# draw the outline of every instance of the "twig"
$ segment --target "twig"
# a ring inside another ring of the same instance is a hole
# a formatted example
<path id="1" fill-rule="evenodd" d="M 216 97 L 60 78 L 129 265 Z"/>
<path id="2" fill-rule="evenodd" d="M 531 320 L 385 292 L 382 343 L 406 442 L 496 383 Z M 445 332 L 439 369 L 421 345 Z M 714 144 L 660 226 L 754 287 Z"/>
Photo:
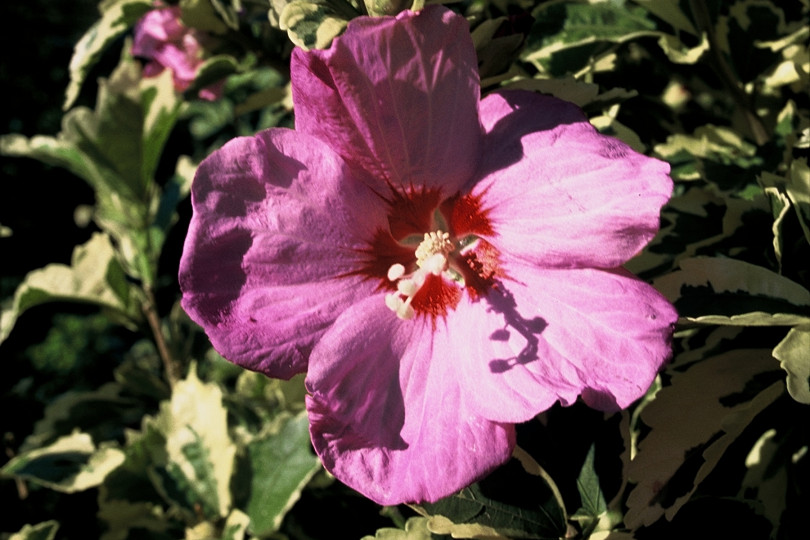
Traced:
<path id="1" fill-rule="evenodd" d="M 156 301 L 151 288 L 145 286 L 144 291 L 146 298 L 142 306 L 143 311 L 152 333 L 157 347 L 158 353 L 164 365 L 169 384 L 173 387 L 178 380 L 180 380 L 181 374 L 180 365 L 173 357 L 170 351 L 161 327 L 161 323 L 156 308 Z"/>

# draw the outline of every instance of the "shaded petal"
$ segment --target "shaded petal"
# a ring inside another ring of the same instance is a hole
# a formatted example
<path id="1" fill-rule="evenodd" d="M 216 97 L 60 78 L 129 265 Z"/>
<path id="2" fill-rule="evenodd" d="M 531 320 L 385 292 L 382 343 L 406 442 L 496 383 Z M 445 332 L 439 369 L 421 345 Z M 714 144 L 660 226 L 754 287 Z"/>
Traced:
<path id="1" fill-rule="evenodd" d="M 591 407 L 609 411 L 625 408 L 645 393 L 659 370 L 671 355 L 670 341 L 677 314 L 672 306 L 652 287 L 622 270 L 572 269 L 538 269 L 510 260 L 508 271 L 513 280 L 502 282 L 477 304 L 459 305 L 457 317 L 447 317 L 449 332 L 456 336 L 457 352 L 464 365 L 459 371 L 465 393 L 477 392 L 488 397 L 474 402 L 476 413 L 494 421 L 507 422 L 524 422 L 558 401 L 569 406 L 579 395 Z"/>
<path id="2" fill-rule="evenodd" d="M 274 377 L 287 378 L 306 369 L 307 358 L 315 342 L 345 308 L 373 291 L 374 284 L 349 275 L 358 268 L 364 242 L 385 219 L 383 202 L 362 183 L 347 175 L 345 163 L 321 141 L 289 130 L 271 129 L 249 138 L 235 138 L 200 164 L 192 189 L 193 215 L 180 266 L 180 283 L 183 293 L 183 307 L 206 331 L 216 349 L 230 361 Z"/>
<path id="3" fill-rule="evenodd" d="M 592 266 L 609 268 L 621 265 L 643 248 L 658 231 L 660 209 L 670 197 L 672 189 L 668 164 L 640 154 L 616 139 L 599 134 L 576 106 L 560 100 L 525 91 L 504 91 L 491 94 L 481 102 L 481 118 L 487 132 L 480 181 L 473 187 L 473 195 L 480 196 L 496 234 L 487 239 L 501 251 L 545 267 L 571 267 Z"/>
<path id="4" fill-rule="evenodd" d="M 458 383 L 456 352 L 441 321 L 435 331 L 429 318 L 402 321 L 386 308 L 381 294 L 349 309 L 324 336 L 313 351 L 306 385 L 311 394 L 307 401 L 313 444 L 325 467 L 341 481 L 382 505 L 421 501 L 434 501 L 457 491 L 486 474 L 509 458 L 514 445 L 514 427 L 487 421 L 472 412 L 471 401 L 481 398 L 480 394 L 465 394 Z"/>
<path id="5" fill-rule="evenodd" d="M 481 132 L 478 117 L 479 82 L 476 57 L 465 19 L 440 6 L 431 6 L 418 13 L 406 11 L 395 17 L 358 18 L 350 22 L 345 33 L 336 39 L 329 50 L 294 50 L 291 63 L 291 75 L 297 130 L 314 135 L 329 143 L 347 162 L 368 172 L 373 182 L 384 182 L 397 186 L 439 187 L 449 196 L 470 179 L 476 168 Z"/>

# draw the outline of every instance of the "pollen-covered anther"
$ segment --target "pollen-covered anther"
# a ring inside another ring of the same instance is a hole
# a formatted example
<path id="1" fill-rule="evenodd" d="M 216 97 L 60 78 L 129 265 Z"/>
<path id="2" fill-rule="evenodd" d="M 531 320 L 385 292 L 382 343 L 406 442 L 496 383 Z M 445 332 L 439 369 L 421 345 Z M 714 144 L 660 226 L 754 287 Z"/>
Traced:
<path id="1" fill-rule="evenodd" d="M 455 245 L 450 239 L 449 233 L 440 230 L 424 234 L 424 240 L 420 243 L 415 252 L 418 267 L 423 268 L 427 265 L 433 267 L 442 259 L 446 265 L 446 256 L 455 249 Z M 441 259 L 436 258 L 437 255 L 441 255 Z"/>

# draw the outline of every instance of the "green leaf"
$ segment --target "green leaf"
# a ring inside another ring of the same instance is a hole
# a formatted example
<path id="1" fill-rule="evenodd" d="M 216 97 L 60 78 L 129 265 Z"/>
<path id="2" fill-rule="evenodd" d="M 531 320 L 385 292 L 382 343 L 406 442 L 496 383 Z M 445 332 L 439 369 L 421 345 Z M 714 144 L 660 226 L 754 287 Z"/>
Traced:
<path id="1" fill-rule="evenodd" d="M 235 508 L 229 515 L 226 520 L 219 540 L 244 540 L 250 522 L 250 518 L 243 512 Z"/>
<path id="2" fill-rule="evenodd" d="M 681 261 L 680 270 L 656 280 L 654 284 L 678 309 L 681 316 L 689 321 L 704 324 L 718 324 L 748 326 L 791 326 L 810 322 L 810 291 L 798 284 L 765 268 L 738 260 L 723 258 L 698 257 Z"/>
<path id="3" fill-rule="evenodd" d="M 405 524 L 405 529 L 388 528 L 378 529 L 374 536 L 368 535 L 363 537 L 361 540 L 432 540 L 433 537 L 428 527 L 429 519 L 421 517 L 411 517 Z"/>
<path id="4" fill-rule="evenodd" d="M 207 58 L 198 68 L 193 82 L 184 93 L 188 95 L 194 96 L 202 89 L 210 85 L 218 82 L 239 71 L 239 66 L 237 61 L 234 57 L 227 55 L 218 55 Z"/>
<path id="5" fill-rule="evenodd" d="M 250 518 L 250 530 L 253 535 L 264 536 L 277 530 L 284 516 L 298 499 L 303 488 L 320 468 L 319 461 L 310 448 L 309 425 L 306 412 L 302 412 L 285 421 L 277 431 L 253 439 L 247 446 L 247 456 L 250 469 L 250 493 L 245 510 Z"/>
<path id="6" fill-rule="evenodd" d="M 791 205 L 790 200 L 787 195 L 775 187 L 766 187 L 765 192 L 769 197 L 774 215 L 773 234 L 773 242 L 774 252 L 781 272 L 783 264 L 783 253 L 785 250 L 785 236 L 783 232 L 791 214 Z M 769 174 L 766 173 L 762 175 L 763 183 L 767 182 Z"/>
<path id="7" fill-rule="evenodd" d="M 100 485 L 108 474 L 124 461 L 124 453 L 119 449 L 111 447 L 96 448 L 88 434 L 77 432 L 59 439 L 47 447 L 29 451 L 14 457 L 0 470 L 3 476 L 22 478 L 63 493 L 72 493 L 85 490 Z"/>
<path id="8" fill-rule="evenodd" d="M 104 522 L 106 530 L 99 540 L 128 540 L 132 531 L 137 530 L 143 534 L 149 534 L 144 537 L 153 540 L 172 540 L 176 537 L 169 534 L 171 530 L 171 525 L 167 516 L 165 516 L 160 505 L 144 502 L 133 503 L 125 500 L 107 500 L 100 497 L 98 519 Z"/>
<path id="9" fill-rule="evenodd" d="M 685 14 L 680 7 L 681 0 L 632 0 L 636 3 L 639 4 L 652 14 L 664 21 L 675 29 L 680 31 L 684 31 L 693 35 L 697 35 L 697 31 L 691 21 L 688 15 Z"/>
<path id="10" fill-rule="evenodd" d="M 605 92 L 601 92 L 597 84 L 580 81 L 571 76 L 548 79 L 523 79 L 504 85 L 504 89 L 520 89 L 533 91 L 551 95 L 575 104 L 581 108 L 592 110 L 600 110 L 609 106 L 637 96 L 637 91 L 618 88 L 613 88 Z"/>
<path id="11" fill-rule="evenodd" d="M 233 29 L 238 29 L 238 21 L 235 14 L 230 12 L 221 3 L 210 0 L 180 0 L 180 5 L 182 12 L 181 18 L 183 23 L 187 26 L 199 30 L 216 34 L 223 34 L 228 30 L 229 24 Z M 222 15 L 225 15 L 224 21 Z"/>
<path id="12" fill-rule="evenodd" d="M 610 46 L 647 36 L 661 36 L 645 10 L 639 7 L 626 7 L 623 2 L 562 3 L 545 3 L 534 11 L 535 23 L 532 29 L 523 59 L 534 64 L 540 71 L 556 76 L 578 72 L 596 64 L 596 60 L 610 53 Z"/>
<path id="13" fill-rule="evenodd" d="M 94 111 L 81 107 L 70 111 L 64 118 L 60 137 L 82 153 L 84 158 L 95 164 L 101 173 L 100 184 L 95 184 L 95 178 L 85 178 L 97 191 L 105 189 L 132 202 L 141 202 L 146 198 L 149 178 L 145 175 L 141 165 L 144 152 L 144 117 L 139 98 L 138 83 L 140 79 L 140 70 L 133 61 L 124 61 L 119 64 L 110 79 L 100 81 L 97 103 Z"/>
<path id="14" fill-rule="evenodd" d="M 126 425 L 141 418 L 145 410 L 144 403 L 122 394 L 123 387 L 117 383 L 107 383 L 92 391 L 71 391 L 61 395 L 51 401 L 45 409 L 44 417 L 35 424 L 33 433 L 26 438 L 21 450 L 35 449 L 53 443 L 57 438 L 68 435 L 77 429 L 89 435 L 95 440 L 111 440 L 121 436 Z"/>
<path id="15" fill-rule="evenodd" d="M 358 14 L 345 10 L 350 4 L 326 0 L 318 1 L 294 0 L 284 7 L 280 14 L 279 25 L 282 30 L 286 30 L 291 41 L 296 45 L 306 50 L 328 48 L 334 38 L 343 32 L 349 20 Z"/>
<path id="16" fill-rule="evenodd" d="M 735 165 L 745 168 L 760 163 L 761 159 L 757 155 L 757 148 L 743 139 L 738 132 L 724 126 L 706 125 L 697 128 L 692 135 L 676 134 L 668 137 L 666 143 L 660 144 L 655 147 L 656 154 L 664 159 L 668 160 L 684 152 L 696 158 L 710 159 L 725 165 Z"/>
<path id="17" fill-rule="evenodd" d="M 138 89 L 138 95 L 132 95 L 135 102 L 139 104 L 140 111 L 133 111 L 137 118 L 142 124 L 142 152 L 139 165 L 140 174 L 147 186 L 151 187 L 154 175 L 165 144 L 176 122 L 180 112 L 180 105 L 170 75 L 168 71 L 157 77 L 142 78 L 137 81 Z M 128 84 L 134 84 L 135 80 L 130 80 Z"/>
<path id="18" fill-rule="evenodd" d="M 511 538 L 559 539 L 565 535 L 567 528 L 565 510 L 560 503 L 557 488 L 547 482 L 548 477 L 528 469 L 517 456 L 482 480 L 462 490 L 458 493 L 434 503 L 424 503 L 413 506 L 419 513 L 430 518 L 429 525 L 431 532 L 463 538 L 479 536 L 505 536 Z M 522 486 L 519 492 L 513 488 L 518 485 Z"/>
<path id="19" fill-rule="evenodd" d="M 93 217 L 96 223 L 113 238 L 126 273 L 152 286 L 157 270 L 157 263 L 165 238 L 165 229 L 153 226 L 161 195 L 154 176 L 163 148 L 179 113 L 180 105 L 168 70 L 157 77 L 142 79 L 139 65 L 126 53 L 108 81 L 101 80 L 95 111 L 81 106 L 68 112 L 63 119 L 62 130 L 57 138 L 36 136 L 30 139 L 17 135 L 0 138 L 0 151 L 6 155 L 25 156 L 66 168 L 81 177 L 94 189 L 96 200 Z"/>
<path id="20" fill-rule="evenodd" d="M 586 515 L 593 518 L 597 518 L 602 514 L 607 511 L 607 504 L 599 482 L 599 478 L 596 472 L 594 465 L 595 446 L 591 445 L 577 479 L 577 487 L 580 497 L 582 506 L 581 510 Z"/>
<path id="21" fill-rule="evenodd" d="M 635 132 L 617 120 L 616 116 L 618 112 L 619 106 L 617 105 L 610 108 L 606 114 L 590 118 L 591 124 L 599 130 L 603 134 L 611 136 L 623 141 L 639 153 L 645 153 L 647 150 L 646 146 Z"/>
<path id="22" fill-rule="evenodd" d="M 11 535 L 7 540 L 54 540 L 59 527 L 59 522 L 52 520 L 33 525 L 27 524 L 19 531 Z"/>
<path id="23" fill-rule="evenodd" d="M 0 137 L 0 153 L 7 156 L 33 158 L 47 164 L 62 167 L 84 180 L 97 191 L 105 188 L 104 174 L 97 164 L 92 161 L 71 142 L 61 137 L 57 138 L 38 135 L 30 138 L 17 134 L 11 134 Z"/>
<path id="24" fill-rule="evenodd" d="M 95 110 L 79 107 L 68 112 L 63 119 L 61 132 L 58 137 L 36 136 L 29 139 L 17 134 L 0 137 L 0 151 L 4 155 L 33 158 L 68 170 L 85 180 L 95 191 L 98 205 L 113 218 L 124 223 L 138 223 L 152 202 L 150 198 L 154 190 L 153 177 L 162 149 L 179 112 L 179 104 L 168 72 L 153 78 L 141 79 L 139 67 L 132 59 L 125 56 L 110 78 L 99 83 L 99 93 Z"/>
<path id="25" fill-rule="evenodd" d="M 810 169 L 806 158 L 795 159 L 791 164 L 785 188 L 787 195 L 796 211 L 807 242 L 810 243 Z"/>
<path id="26" fill-rule="evenodd" d="M 82 84 L 93 66 L 97 63 L 107 46 L 116 40 L 127 31 L 144 15 L 152 9 L 153 4 L 151 0 L 119 0 L 107 5 L 101 19 L 92 26 L 76 44 L 69 68 L 70 72 L 70 81 L 63 106 L 63 110 L 68 110 L 77 98 Z"/>
<path id="27" fill-rule="evenodd" d="M 100 540 L 129 540 L 130 530 L 141 529 L 148 534 L 148 538 L 156 540 L 171 540 L 177 536 L 169 534 L 176 525 L 178 514 L 173 507 L 166 513 L 166 502 L 171 499 L 162 495 L 155 485 L 154 480 L 159 474 L 155 471 L 165 466 L 168 459 L 165 452 L 166 439 L 154 429 L 154 420 L 146 416 L 142 432 L 126 431 L 126 443 L 124 447 L 125 459 L 121 466 L 109 474 L 99 489 L 98 503 L 99 507 L 98 517 L 105 525 L 105 532 Z"/>
<path id="28" fill-rule="evenodd" d="M 778 533 L 782 520 L 783 513 L 786 508 L 789 490 L 790 466 L 785 466 L 785 462 L 792 459 L 786 456 L 784 441 L 777 436 L 777 429 L 770 428 L 764 433 L 754 445 L 745 460 L 746 471 L 742 482 L 741 493 L 745 494 L 744 499 L 755 499 L 761 506 L 761 514 L 770 521 L 776 538 L 780 537 Z"/>
<path id="29" fill-rule="evenodd" d="M 759 180 L 769 198 L 774 219 L 772 228 L 774 250 L 779 266 L 780 273 L 793 275 L 805 273 L 807 255 L 810 250 L 810 170 L 805 159 L 798 159 L 791 162 L 788 172 L 784 177 L 766 172 L 761 173 Z"/>
<path id="30" fill-rule="evenodd" d="M 619 42 L 625 40 L 627 36 L 640 32 L 655 30 L 655 25 L 647 16 L 646 10 L 627 6 L 622 2 L 575 3 L 571 2 L 541 6 L 534 14 L 536 19 L 535 28 L 559 28 L 555 33 L 539 33 L 542 43 L 560 43 L 568 45 L 594 40 L 614 41 Z"/>
<path id="31" fill-rule="evenodd" d="M 167 473 L 176 482 L 179 488 L 186 490 L 182 495 L 189 501 L 194 501 L 218 517 L 227 517 L 231 507 L 230 484 L 236 448 L 229 435 L 227 425 L 227 413 L 222 401 L 222 392 L 217 385 L 203 382 L 196 376 L 196 369 L 192 367 L 187 378 L 175 384 L 170 402 L 162 402 L 160 412 L 153 422 L 153 427 L 166 439 Z"/>
<path id="32" fill-rule="evenodd" d="M 696 64 L 710 48 L 710 45 L 706 35 L 702 35 L 701 41 L 698 45 L 691 47 L 684 45 L 682 41 L 675 36 L 665 34 L 659 38 L 658 43 L 671 62 L 678 64 Z"/>
<path id="33" fill-rule="evenodd" d="M 368 14 L 371 16 L 393 16 L 404 10 L 411 8 L 415 2 L 412 0 L 363 0 Z"/>
<path id="34" fill-rule="evenodd" d="M 787 388 L 790 395 L 797 401 L 804 404 L 810 404 L 810 325 L 791 328 L 785 339 L 781 341 L 773 351 L 773 357 L 780 361 L 782 367 L 787 373 Z"/>
<path id="35" fill-rule="evenodd" d="M 0 343 L 8 337 L 18 317 L 28 309 L 44 303 L 58 301 L 71 301 L 89 303 L 113 310 L 125 320 L 135 324 L 140 318 L 140 312 L 120 265 L 117 260 L 108 236 L 96 232 L 87 243 L 74 249 L 71 265 L 53 264 L 29 273 L 17 289 L 12 301 L 2 309 L 2 323 L 0 323 Z"/>
<path id="36" fill-rule="evenodd" d="M 671 382 L 659 390 L 655 397 L 640 413 L 641 420 L 649 429 L 639 443 L 637 451 L 627 468 L 628 480 L 636 484 L 627 499 L 627 511 L 624 522 L 631 529 L 650 525 L 663 516 L 670 520 L 691 497 L 701 482 L 713 471 L 724 454 L 756 416 L 785 393 L 769 349 L 736 349 L 694 362 L 675 363 L 667 371 Z"/>

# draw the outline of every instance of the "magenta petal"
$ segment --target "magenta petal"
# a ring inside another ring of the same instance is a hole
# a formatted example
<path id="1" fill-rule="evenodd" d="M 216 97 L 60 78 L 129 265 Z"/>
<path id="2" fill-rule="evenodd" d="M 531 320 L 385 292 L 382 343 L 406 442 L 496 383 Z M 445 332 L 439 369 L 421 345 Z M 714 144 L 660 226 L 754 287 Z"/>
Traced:
<path id="1" fill-rule="evenodd" d="M 395 17 L 359 18 L 349 23 L 347 30 L 328 50 L 294 51 L 291 64 L 291 76 L 296 118 L 296 129 L 327 141 L 351 164 L 368 172 L 372 180 L 398 186 L 440 188 L 450 196 L 475 173 L 481 134 L 477 112 L 479 89 L 476 58 L 466 21 L 443 7 L 431 6 L 418 13 L 406 11 Z"/>
<path id="2" fill-rule="evenodd" d="M 429 319 L 401 320 L 386 308 L 381 294 L 349 309 L 324 336 L 312 353 L 306 384 L 311 394 L 307 401 L 313 444 L 325 467 L 341 481 L 381 504 L 388 505 L 405 502 L 434 501 L 453 493 L 478 479 L 508 459 L 514 446 L 514 427 L 488 421 L 473 413 L 472 403 L 481 397 L 479 387 L 474 394 L 465 394 L 458 382 L 458 360 L 447 329 L 441 324 L 434 330 Z"/>
<path id="3" fill-rule="evenodd" d="M 626 407 L 645 393 L 660 368 L 670 357 L 670 338 L 677 314 L 672 306 L 652 287 L 622 270 L 574 269 L 539 269 L 514 262 L 507 267 L 511 277 L 476 304 L 460 304 L 458 312 L 469 314 L 463 317 L 448 317 L 449 332 L 457 336 L 476 336 L 476 339 L 456 339 L 456 351 L 464 366 L 459 371 L 464 392 L 477 392 L 488 397 L 474 401 L 474 411 L 487 418 L 501 422 L 520 422 L 528 420 L 558 400 L 565 405 L 572 404 L 579 395 L 590 407 L 610 411 Z"/>
<path id="4" fill-rule="evenodd" d="M 370 296 L 375 286 L 353 276 L 364 241 L 385 219 L 380 199 L 362 183 L 347 175 L 345 163 L 321 141 L 289 130 L 271 129 L 249 138 L 234 139 L 201 163 L 192 187 L 193 216 L 184 249 L 179 278 L 183 294 L 183 307 L 206 331 L 216 349 L 230 361 L 274 377 L 287 378 L 306 369 L 309 352 L 336 317 L 359 298 Z"/>
<path id="5" fill-rule="evenodd" d="M 615 267 L 624 263 L 642 249 L 658 231 L 660 210 L 669 198 L 672 188 L 668 164 L 639 154 L 618 140 L 599 134 L 574 105 L 557 99 L 524 91 L 504 91 L 491 94 L 481 101 L 481 118 L 486 130 L 482 178 L 474 188 L 472 193 L 480 195 L 497 235 L 487 239 L 501 251 L 544 267 Z"/>

